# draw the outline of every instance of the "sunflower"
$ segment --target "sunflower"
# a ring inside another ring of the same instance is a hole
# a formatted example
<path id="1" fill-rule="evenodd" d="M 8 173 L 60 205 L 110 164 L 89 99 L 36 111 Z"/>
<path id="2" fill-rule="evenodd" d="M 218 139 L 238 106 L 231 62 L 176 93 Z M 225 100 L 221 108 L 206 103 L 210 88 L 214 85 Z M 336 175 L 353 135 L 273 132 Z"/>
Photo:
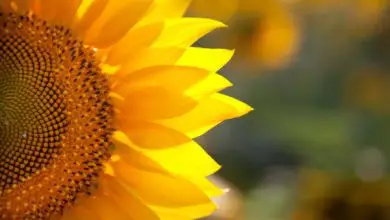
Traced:
<path id="1" fill-rule="evenodd" d="M 209 215 L 216 208 L 211 199 L 221 194 L 221 190 L 206 179 L 220 167 L 193 139 L 201 135 L 224 120 L 241 116 L 252 109 L 237 100 L 218 92 L 232 84 L 216 72 L 233 56 L 231 50 L 190 47 L 196 40 L 214 29 L 224 27 L 222 23 L 213 20 L 198 18 L 182 18 L 189 1 L 159 0 L 0 0 L 0 219 L 113 219 L 117 220 L 136 219 L 194 219 Z"/>

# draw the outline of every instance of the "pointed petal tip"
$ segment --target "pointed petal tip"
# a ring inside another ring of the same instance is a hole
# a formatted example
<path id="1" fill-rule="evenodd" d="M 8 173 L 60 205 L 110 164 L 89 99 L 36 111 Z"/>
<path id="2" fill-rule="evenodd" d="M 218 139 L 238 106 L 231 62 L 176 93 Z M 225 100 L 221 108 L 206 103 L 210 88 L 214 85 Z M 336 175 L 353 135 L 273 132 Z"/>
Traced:
<path id="1" fill-rule="evenodd" d="M 240 117 L 249 113 L 252 111 L 254 111 L 254 108 L 244 102 L 237 100 L 236 100 L 234 104 L 234 106 L 237 110 L 237 116 L 235 117 Z"/>
<path id="2" fill-rule="evenodd" d="M 228 25 L 220 21 L 214 19 L 208 18 L 196 17 L 190 18 L 192 17 L 187 17 L 192 20 L 196 20 L 203 21 L 204 24 L 207 24 L 214 27 L 215 28 L 227 28 L 228 26 Z"/>

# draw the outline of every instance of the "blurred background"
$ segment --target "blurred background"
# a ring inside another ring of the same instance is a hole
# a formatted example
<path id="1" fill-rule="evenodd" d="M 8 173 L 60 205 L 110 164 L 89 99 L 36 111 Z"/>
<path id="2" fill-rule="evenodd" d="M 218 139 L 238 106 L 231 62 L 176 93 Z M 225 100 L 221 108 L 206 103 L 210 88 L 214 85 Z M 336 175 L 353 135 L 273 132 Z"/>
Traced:
<path id="1" fill-rule="evenodd" d="M 236 53 L 232 61 L 220 72 L 237 85 L 225 92 L 248 103 L 256 109 L 247 116 L 221 125 L 200 139 L 207 149 L 224 167 L 213 179 L 228 191 L 225 196 L 217 200 L 220 209 L 209 220 L 379 220 L 390 219 L 390 177 L 389 173 L 390 137 L 390 0 L 194 0 L 187 15 L 219 19 L 230 27 L 218 30 L 197 42 L 197 46 L 235 49 Z"/>

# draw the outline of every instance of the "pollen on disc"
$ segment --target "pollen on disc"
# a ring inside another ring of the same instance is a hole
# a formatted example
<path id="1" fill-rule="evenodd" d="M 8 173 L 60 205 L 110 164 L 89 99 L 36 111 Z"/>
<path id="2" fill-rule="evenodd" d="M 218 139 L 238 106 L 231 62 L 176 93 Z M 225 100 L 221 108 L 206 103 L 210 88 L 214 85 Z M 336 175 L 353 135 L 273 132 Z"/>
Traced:
<path id="1" fill-rule="evenodd" d="M 97 183 L 97 177 L 102 173 L 102 165 L 110 156 L 109 146 L 111 145 L 112 123 L 112 108 L 108 94 L 109 89 L 107 79 L 101 72 L 95 57 L 95 52 L 76 39 L 68 29 L 48 23 L 34 16 L 29 15 L 7 14 L 0 12 L 0 219 L 47 219 L 54 215 L 60 215 L 66 207 L 72 205 L 78 197 L 87 195 Z"/>

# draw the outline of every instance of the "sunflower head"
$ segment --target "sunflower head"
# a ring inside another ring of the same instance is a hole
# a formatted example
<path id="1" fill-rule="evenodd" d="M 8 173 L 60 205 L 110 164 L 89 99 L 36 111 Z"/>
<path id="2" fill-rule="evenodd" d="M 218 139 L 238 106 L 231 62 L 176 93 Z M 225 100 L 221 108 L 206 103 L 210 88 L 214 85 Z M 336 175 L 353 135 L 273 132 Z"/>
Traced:
<path id="1" fill-rule="evenodd" d="M 93 50 L 74 37 L 69 29 L 51 24 L 33 15 L 19 15 L 15 13 L 2 13 L 0 17 L 0 81 L 1 85 L 0 96 L 1 107 L 0 188 L 1 201 L 0 212 L 5 212 L 8 208 L 11 215 L 22 213 L 27 217 L 46 218 L 54 211 L 59 213 L 66 204 L 76 199 L 78 193 L 89 193 L 101 171 L 103 165 L 110 157 L 109 147 L 112 143 L 111 137 L 113 130 L 113 107 L 110 103 L 108 81 L 100 69 Z M 11 207 L 18 207 L 15 211 Z"/>
<path id="2" fill-rule="evenodd" d="M 230 58 L 233 52 L 227 50 L 190 47 L 196 40 L 208 32 L 224 25 L 213 20 L 193 18 L 181 18 L 189 1 L 161 0 L 97 0 L 93 1 L 81 0 L 55 1 L 47 0 L 0 0 L 0 219 L 192 219 L 210 214 L 215 208 L 211 198 L 220 194 L 220 190 L 207 180 L 207 176 L 215 172 L 220 167 L 192 140 L 224 120 L 240 116 L 251 110 L 248 106 L 218 92 L 232 84 L 216 73 Z"/>

